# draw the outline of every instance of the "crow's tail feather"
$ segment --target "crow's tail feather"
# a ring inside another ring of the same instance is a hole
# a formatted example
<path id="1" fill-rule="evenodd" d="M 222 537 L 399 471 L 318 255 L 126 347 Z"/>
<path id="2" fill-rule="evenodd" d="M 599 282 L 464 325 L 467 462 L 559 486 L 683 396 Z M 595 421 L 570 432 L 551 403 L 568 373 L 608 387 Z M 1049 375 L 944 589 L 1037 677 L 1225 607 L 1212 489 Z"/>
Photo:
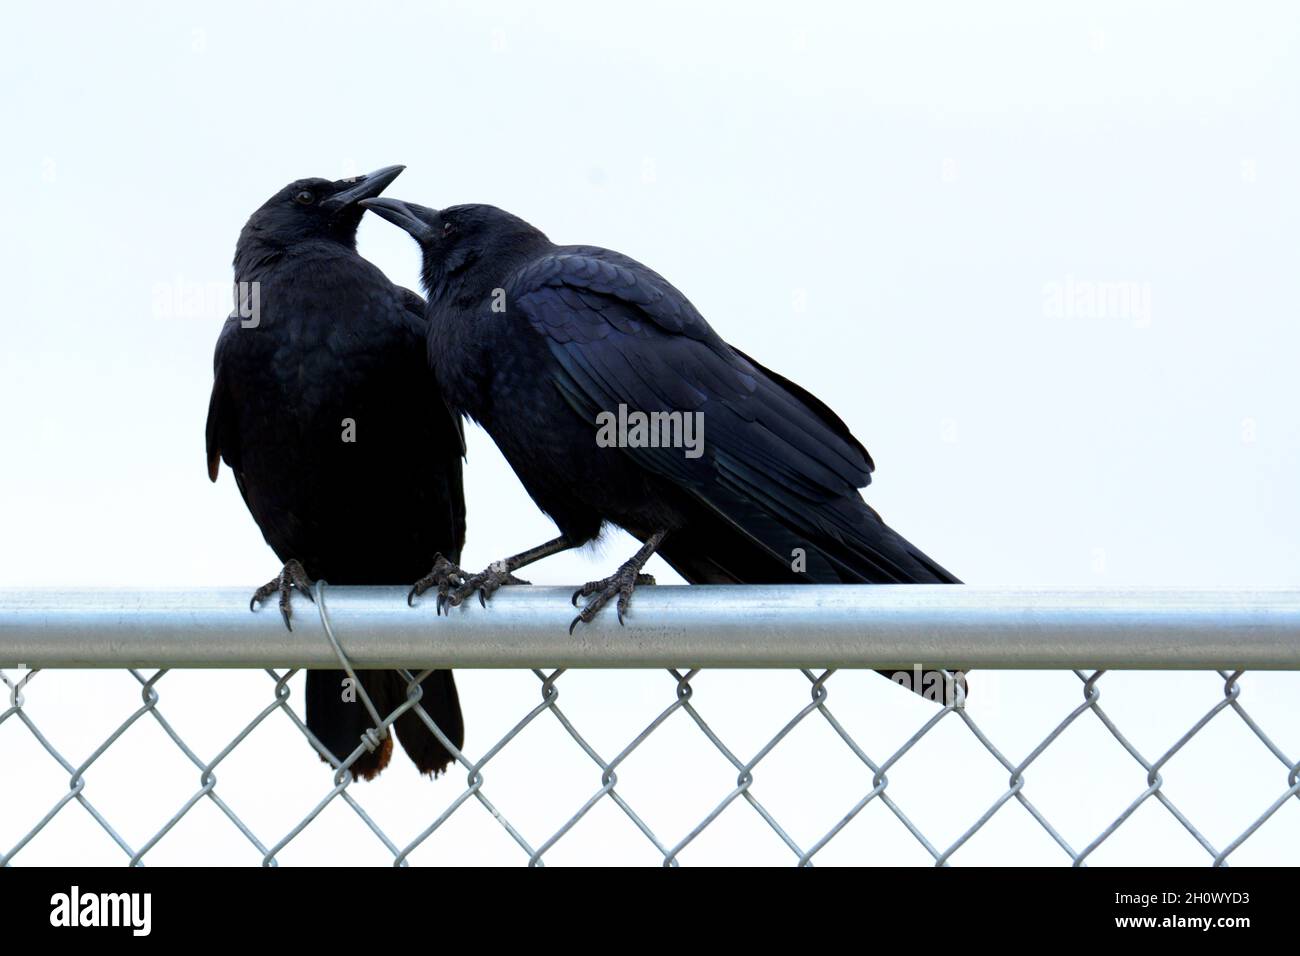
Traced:
<path id="1" fill-rule="evenodd" d="M 463 745 L 464 735 L 463 720 L 453 675 L 450 670 L 435 670 L 422 682 L 423 695 L 419 703 L 438 728 L 459 751 Z M 427 725 L 413 707 L 401 715 L 395 723 L 397 738 L 405 751 L 421 773 L 436 775 L 447 770 L 454 760 L 453 756 Z M 396 690 L 403 700 L 406 695 L 406 682 L 397 673 L 385 672 L 395 683 Z"/>
<path id="2" fill-rule="evenodd" d="M 366 731 L 373 729 L 373 721 L 359 693 L 346 694 L 345 672 L 312 670 L 307 672 L 307 727 L 341 762 L 356 749 Z M 421 704 L 430 717 L 458 750 L 463 745 L 463 722 L 452 672 L 440 670 L 432 673 L 423 681 Z M 436 774 L 446 769 L 453 757 L 412 708 L 403 713 L 394 724 L 397 738 L 420 772 Z M 358 680 L 382 717 L 386 718 L 406 700 L 406 681 L 395 671 L 357 671 Z M 364 751 L 351 766 L 354 777 L 371 780 L 387 766 L 392 752 L 391 734 L 373 751 Z"/>

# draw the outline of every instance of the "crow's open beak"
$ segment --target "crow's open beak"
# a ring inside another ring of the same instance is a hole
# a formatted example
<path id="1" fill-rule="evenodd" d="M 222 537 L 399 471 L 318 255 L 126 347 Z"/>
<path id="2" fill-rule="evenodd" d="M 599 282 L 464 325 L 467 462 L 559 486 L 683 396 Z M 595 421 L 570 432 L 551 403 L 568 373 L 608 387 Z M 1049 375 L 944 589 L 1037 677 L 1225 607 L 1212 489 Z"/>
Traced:
<path id="1" fill-rule="evenodd" d="M 418 214 L 412 206 L 399 200 L 386 198 L 372 198 L 360 202 L 364 207 L 406 231 L 419 242 L 429 241 L 436 237 L 434 227 Z M 436 215 L 436 211 L 417 207 L 431 218 Z"/>
<path id="2" fill-rule="evenodd" d="M 344 188 L 321 201 L 321 207 L 332 213 L 341 211 L 364 200 L 379 196 L 405 168 L 402 164 L 382 168 L 362 176 L 340 181 L 334 185 Z"/>

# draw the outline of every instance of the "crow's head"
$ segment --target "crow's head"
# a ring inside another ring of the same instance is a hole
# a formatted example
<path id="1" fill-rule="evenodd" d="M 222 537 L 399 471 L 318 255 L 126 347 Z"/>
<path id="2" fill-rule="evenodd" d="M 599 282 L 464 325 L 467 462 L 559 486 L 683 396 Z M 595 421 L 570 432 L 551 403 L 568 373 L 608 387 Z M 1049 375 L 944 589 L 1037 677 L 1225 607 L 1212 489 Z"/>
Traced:
<path id="1" fill-rule="evenodd" d="M 336 181 L 314 178 L 298 180 L 282 188 L 252 214 L 241 232 L 236 258 L 238 264 L 241 250 L 256 248 L 282 250 L 300 242 L 316 240 L 334 241 L 354 249 L 357 228 L 364 211 L 361 202 L 379 195 L 406 168 L 400 165 L 386 167 L 364 175 Z"/>
<path id="2" fill-rule="evenodd" d="M 488 267 L 484 276 L 487 281 L 496 281 L 500 274 L 496 266 L 506 265 L 518 255 L 533 250 L 548 241 L 542 232 L 516 216 L 490 205 L 470 204 L 434 209 L 394 199 L 366 199 L 362 205 L 408 232 L 420 246 L 423 256 L 423 284 L 430 297 L 437 297 L 447 284 L 461 287 L 470 268 L 480 264 Z"/>

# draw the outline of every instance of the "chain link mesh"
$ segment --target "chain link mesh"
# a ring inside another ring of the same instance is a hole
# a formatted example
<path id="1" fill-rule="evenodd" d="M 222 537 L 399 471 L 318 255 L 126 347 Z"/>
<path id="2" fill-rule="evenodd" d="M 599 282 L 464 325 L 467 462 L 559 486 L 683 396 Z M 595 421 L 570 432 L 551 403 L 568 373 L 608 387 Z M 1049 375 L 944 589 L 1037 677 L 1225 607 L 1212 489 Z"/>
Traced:
<path id="1" fill-rule="evenodd" d="M 289 681 L 298 671 L 266 670 L 273 698 L 213 755 L 202 755 L 189 745 L 164 714 L 159 684 L 170 671 L 128 671 L 139 685 L 141 703 L 78 763 L 60 751 L 25 707 L 37 669 L 16 678 L 1 670 L 9 705 L 0 715 L 0 730 L 19 724 L 68 775 L 68 786 L 40 818 L 19 825 L 21 834 L 0 856 L 3 865 L 19 860 L 33 839 L 76 802 L 120 849 L 125 863 L 142 866 L 153 849 L 204 801 L 214 806 L 268 867 L 336 801 L 350 809 L 397 866 L 409 866 L 411 854 L 434 835 L 466 814 L 485 811 L 518 848 L 519 861 L 541 866 L 555 847 L 603 801 L 608 801 L 632 823 L 665 866 L 679 866 L 680 855 L 734 805 L 745 804 L 786 847 L 790 864 L 809 866 L 873 801 L 886 808 L 935 865 L 946 866 L 971 839 L 1015 803 L 1056 845 L 1059 862 L 1082 866 L 1145 805 L 1159 806 L 1201 847 L 1205 863 L 1222 865 L 1300 792 L 1300 766 L 1264 730 L 1243 704 L 1242 671 L 1219 671 L 1223 695 L 1203 710 L 1173 744 L 1157 754 L 1143 754 L 1101 704 L 1103 671 L 1075 671 L 1082 695 L 1024 757 L 1008 757 L 969 713 L 961 689 L 947 706 L 938 706 L 901 745 L 874 754 L 848 731 L 832 708 L 830 686 L 836 670 L 801 670 L 808 683 L 808 700 L 752 754 L 738 754 L 705 717 L 695 700 L 700 669 L 670 669 L 673 698 L 617 753 L 601 753 L 560 705 L 562 670 L 534 669 L 540 699 L 486 750 L 474 756 L 456 749 L 421 706 L 421 682 L 429 672 L 400 671 L 408 683 L 407 700 L 390 714 L 379 714 L 370 700 L 363 699 L 376 724 L 343 761 L 336 761 L 309 731 L 292 705 Z M 395 840 L 362 804 L 350 767 L 365 752 L 379 746 L 399 715 L 412 709 L 451 752 L 465 774 L 465 784 L 412 840 Z M 1226 842 L 1213 843 L 1166 791 L 1162 769 L 1214 721 L 1238 720 L 1275 763 L 1276 791 L 1256 798 L 1248 825 Z M 260 725 L 273 718 L 288 720 L 334 768 L 331 786 L 287 832 L 258 834 L 218 792 L 218 768 Z M 1035 766 L 1072 726 L 1095 720 L 1140 769 L 1141 786 L 1122 810 L 1086 843 L 1071 843 L 1029 796 Z M 676 714 L 682 714 L 734 772 L 734 784 L 685 832 L 657 831 L 619 789 L 619 769 Z M 86 774 L 136 723 L 153 721 L 198 774 L 197 787 L 147 839 L 135 845 L 122 836 L 87 793 Z M 907 813 L 891 786 L 890 773 L 938 727 L 954 724 L 1007 773 L 1006 787 L 952 840 L 938 841 Z M 828 830 L 801 843 L 760 796 L 764 760 L 801 726 L 821 721 L 869 777 L 869 785 Z M 559 827 L 548 833 L 525 833 L 488 796 L 494 760 L 527 729 L 541 721 L 555 721 L 589 762 L 594 788 Z M 322 587 L 315 593 L 326 632 L 343 669 L 355 675 L 331 628 Z M 21 768 L 0 749 L 0 766 L 7 768 L 5 788 L 22 781 Z"/>

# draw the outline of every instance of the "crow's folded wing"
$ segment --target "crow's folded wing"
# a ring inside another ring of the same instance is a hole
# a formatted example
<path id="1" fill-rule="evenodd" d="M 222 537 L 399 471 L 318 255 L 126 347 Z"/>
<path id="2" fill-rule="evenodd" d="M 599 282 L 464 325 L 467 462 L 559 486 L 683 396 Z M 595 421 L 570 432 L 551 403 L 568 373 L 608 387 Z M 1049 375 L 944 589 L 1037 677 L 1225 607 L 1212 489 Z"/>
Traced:
<path id="1" fill-rule="evenodd" d="M 555 384 L 575 411 L 596 428 L 597 415 L 627 406 L 628 411 L 698 413 L 702 426 L 702 456 L 688 459 L 681 447 L 630 447 L 622 449 L 643 467 L 678 484 L 757 543 L 788 562 L 789 538 L 832 543 L 850 565 L 866 565 L 858 574 L 865 580 L 915 580 L 915 561 L 892 532 L 861 501 L 856 490 L 868 484 L 873 465 L 865 449 L 831 410 L 809 393 L 727 345 L 680 292 L 652 271 L 619 254 L 593 248 L 572 248 L 536 261 L 512 277 L 505 299 L 542 336 L 556 361 Z M 790 534 L 772 535 L 774 520 Z"/>

